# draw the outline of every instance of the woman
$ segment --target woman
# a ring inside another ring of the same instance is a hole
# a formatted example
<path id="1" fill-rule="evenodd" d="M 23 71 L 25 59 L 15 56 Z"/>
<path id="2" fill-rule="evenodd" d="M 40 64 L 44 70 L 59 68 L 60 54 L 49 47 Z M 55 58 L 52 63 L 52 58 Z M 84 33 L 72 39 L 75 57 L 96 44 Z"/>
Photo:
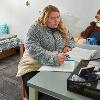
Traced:
<path id="1" fill-rule="evenodd" d="M 89 38 L 94 38 L 97 43 L 95 44 L 100 45 L 100 9 L 99 9 L 95 17 L 95 21 L 91 22 L 90 21 L 90 26 L 89 26 L 82 32 L 81 33 L 81 37 L 82 37 L 78 42 L 79 44 L 83 44 L 86 43 L 86 39 Z"/>
<path id="2" fill-rule="evenodd" d="M 52 66 L 54 65 L 59 67 L 59 65 L 63 64 L 65 59 L 67 55 L 66 52 L 71 49 L 65 46 L 71 43 L 73 44 L 69 46 L 72 47 L 74 42 L 73 41 L 69 42 L 68 43 L 69 38 L 69 34 L 66 31 L 63 22 L 62 22 L 59 10 L 55 6 L 49 5 L 48 6 L 44 8 L 42 15 L 40 16 L 36 22 L 36 24 L 32 25 L 28 32 L 26 39 L 25 46 L 25 51 L 24 55 L 26 53 L 33 59 L 38 63 L 38 67 L 32 67 L 28 66 L 27 70 L 25 65 L 23 69 L 23 66 L 18 67 L 18 71 L 17 76 L 22 76 L 22 79 L 26 81 L 26 85 L 27 83 L 27 81 L 31 78 L 36 74 L 37 74 L 37 71 L 41 65 L 48 65 Z M 20 61 L 20 65 L 21 64 L 25 61 Z M 27 95 L 29 94 L 28 91 L 28 86 L 27 89 Z M 18 74 L 22 71 L 23 71 L 22 74 Z"/>

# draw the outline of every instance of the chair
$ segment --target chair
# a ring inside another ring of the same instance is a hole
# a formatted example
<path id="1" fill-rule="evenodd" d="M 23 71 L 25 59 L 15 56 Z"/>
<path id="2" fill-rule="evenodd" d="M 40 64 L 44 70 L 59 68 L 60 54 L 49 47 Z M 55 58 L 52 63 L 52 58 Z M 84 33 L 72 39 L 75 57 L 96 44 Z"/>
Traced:
<path id="1" fill-rule="evenodd" d="M 20 59 L 23 55 L 24 51 L 25 50 L 24 45 L 21 41 L 19 44 L 20 52 Z"/>
<path id="2" fill-rule="evenodd" d="M 25 87 L 25 83 L 23 79 L 22 82 L 22 100 L 27 100 L 26 90 Z M 20 59 L 23 55 L 24 51 L 25 50 L 24 45 L 21 41 L 19 44 L 20 50 Z"/>

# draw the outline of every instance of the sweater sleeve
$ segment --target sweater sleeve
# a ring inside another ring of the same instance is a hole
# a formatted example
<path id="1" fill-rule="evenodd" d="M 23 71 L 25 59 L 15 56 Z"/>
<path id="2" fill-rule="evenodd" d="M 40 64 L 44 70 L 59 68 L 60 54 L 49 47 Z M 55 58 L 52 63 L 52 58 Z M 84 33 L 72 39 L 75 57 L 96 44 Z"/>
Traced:
<path id="1" fill-rule="evenodd" d="M 39 63 L 43 64 L 44 65 L 53 65 L 51 66 L 56 65 L 60 65 L 58 61 L 58 57 L 57 56 L 58 52 L 57 51 L 53 51 L 53 52 L 47 50 L 43 48 L 42 47 L 40 43 L 41 39 L 39 38 L 39 34 L 41 34 L 41 32 L 39 28 L 34 25 L 35 26 L 32 26 L 29 30 L 26 38 L 25 47 L 26 51 L 29 52 L 30 56 L 35 59 L 39 61 Z"/>

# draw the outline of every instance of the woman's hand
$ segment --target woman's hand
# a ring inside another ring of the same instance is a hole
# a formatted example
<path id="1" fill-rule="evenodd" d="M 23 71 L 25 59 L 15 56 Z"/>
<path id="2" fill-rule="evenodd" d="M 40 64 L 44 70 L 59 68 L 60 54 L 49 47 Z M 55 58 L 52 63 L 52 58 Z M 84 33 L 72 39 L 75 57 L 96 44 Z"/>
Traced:
<path id="1" fill-rule="evenodd" d="M 72 50 L 73 49 L 69 47 L 65 47 L 63 50 L 64 53 L 68 52 Z"/>
<path id="2" fill-rule="evenodd" d="M 58 56 L 58 60 L 60 64 L 63 64 L 65 60 L 66 56 L 67 56 L 69 55 L 63 52 L 61 53 L 59 53 Z"/>

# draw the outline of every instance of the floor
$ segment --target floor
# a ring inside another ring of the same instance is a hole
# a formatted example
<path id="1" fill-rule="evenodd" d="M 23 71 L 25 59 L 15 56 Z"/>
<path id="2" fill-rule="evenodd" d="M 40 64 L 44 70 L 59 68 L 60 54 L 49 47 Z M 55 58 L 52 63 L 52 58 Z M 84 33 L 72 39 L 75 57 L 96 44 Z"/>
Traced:
<path id="1" fill-rule="evenodd" d="M 5 58 L 7 59 L 0 60 L 0 100 L 22 100 L 21 97 L 21 79 L 20 78 L 16 78 L 17 68 L 18 63 L 20 58 L 19 57 L 19 53 L 16 53 L 18 54 Z"/>
<path id="2" fill-rule="evenodd" d="M 19 53 L 18 53 L 14 55 L 6 58 L 7 59 L 0 60 L 0 100 L 22 100 L 21 95 L 21 80 L 20 78 L 16 78 L 17 68 L 19 61 L 20 60 Z M 44 95 L 44 93 L 40 100 L 59 100 L 57 99 L 56 99 L 47 95 Z"/>

